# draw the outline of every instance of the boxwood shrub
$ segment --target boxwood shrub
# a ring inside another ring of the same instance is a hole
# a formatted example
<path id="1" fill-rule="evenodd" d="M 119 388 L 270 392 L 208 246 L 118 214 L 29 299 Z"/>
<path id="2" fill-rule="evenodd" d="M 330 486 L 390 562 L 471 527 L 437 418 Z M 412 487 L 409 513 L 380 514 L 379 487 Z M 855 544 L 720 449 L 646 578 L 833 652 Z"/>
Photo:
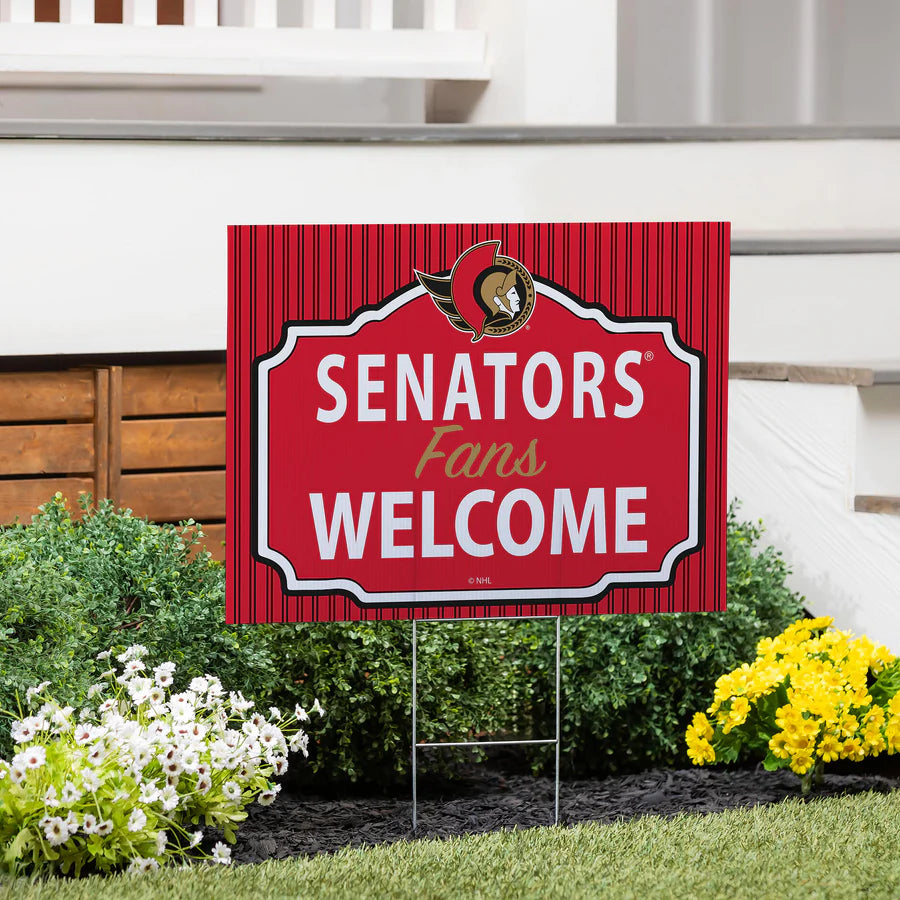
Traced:
<path id="1" fill-rule="evenodd" d="M 316 726 L 311 766 L 302 768 L 319 781 L 353 781 L 382 786 L 406 774 L 410 763 L 411 633 L 410 622 L 368 622 L 290 625 L 227 626 L 224 622 L 224 568 L 195 547 L 191 529 L 153 525 L 105 502 L 74 519 L 58 495 L 28 524 L 0 529 L 0 708 L 15 709 L 17 693 L 42 680 L 51 680 L 60 699 L 76 699 L 99 674 L 94 655 L 105 647 L 143 643 L 155 658 L 174 660 L 186 675 L 215 673 L 225 685 L 267 703 L 289 706 L 319 698 L 329 712 Z M 733 509 L 728 516 L 728 612 L 722 613 L 571 618 L 563 620 L 563 757 L 568 772 L 597 774 L 681 761 L 682 730 L 693 711 L 705 703 L 717 676 L 752 656 L 759 637 L 777 633 L 800 612 L 800 600 L 785 587 L 786 563 L 772 548 L 759 549 L 760 526 L 738 521 Z M 457 740 L 503 734 L 546 737 L 553 731 L 554 626 L 552 621 L 505 621 L 422 624 L 419 629 L 419 721 L 422 740 Z M 426 767 L 446 762 L 448 756 L 429 752 L 421 760 Z M 9 752 L 8 728 L 0 719 L 0 753 Z M 546 765 L 550 754 L 537 751 L 534 765 Z"/>
<path id="2" fill-rule="evenodd" d="M 185 675 L 217 674 L 230 690 L 268 681 L 274 668 L 264 631 L 224 623 L 224 568 L 203 551 L 197 552 L 195 529 L 151 524 L 104 501 L 94 510 L 83 504 L 82 518 L 74 517 L 58 494 L 28 523 L 0 529 L 0 708 L 13 712 L 28 686 L 49 679 L 59 700 L 74 702 L 100 674 L 95 655 L 107 647 L 143 643 L 153 658 L 174 661 Z M 8 752 L 8 721 L 0 719 L 0 752 Z"/>

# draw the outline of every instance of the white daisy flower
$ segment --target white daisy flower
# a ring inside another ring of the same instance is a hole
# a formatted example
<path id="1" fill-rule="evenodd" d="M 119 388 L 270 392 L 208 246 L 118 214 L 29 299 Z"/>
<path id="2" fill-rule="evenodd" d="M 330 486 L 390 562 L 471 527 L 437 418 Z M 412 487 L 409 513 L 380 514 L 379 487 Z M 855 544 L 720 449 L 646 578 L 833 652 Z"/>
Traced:
<path id="1" fill-rule="evenodd" d="M 73 727 L 72 715 L 74 708 L 70 706 L 66 706 L 61 708 L 57 707 L 51 714 L 51 721 L 58 729 L 68 731 Z"/>
<path id="2" fill-rule="evenodd" d="M 103 692 L 106 686 L 101 683 L 97 683 L 90 686 L 87 693 L 87 698 L 91 699 L 98 694 Z"/>
<path id="3" fill-rule="evenodd" d="M 127 827 L 130 832 L 139 832 L 146 826 L 147 820 L 146 814 L 141 809 L 136 809 L 132 811 L 127 824 Z"/>
<path id="4" fill-rule="evenodd" d="M 161 686 L 158 686 L 151 688 L 148 694 L 148 702 L 155 707 L 160 707 L 160 712 L 164 712 L 163 708 L 165 700 L 165 693 Z"/>
<path id="5" fill-rule="evenodd" d="M 82 824 L 82 829 L 85 834 L 92 834 L 96 833 L 97 825 L 97 818 L 92 814 L 89 813 L 84 816 Z"/>
<path id="6" fill-rule="evenodd" d="M 26 775 L 26 769 L 21 766 L 17 766 L 15 763 L 8 769 L 10 781 L 15 784 L 20 784 L 24 779 Z"/>
<path id="7" fill-rule="evenodd" d="M 292 752 L 301 751 L 305 757 L 308 757 L 308 748 L 309 738 L 307 734 L 301 731 L 300 731 L 293 735 L 290 742 L 289 747 Z"/>
<path id="8" fill-rule="evenodd" d="M 44 681 L 38 685 L 27 689 L 26 694 L 26 702 L 30 703 L 33 697 L 41 693 L 44 689 L 50 685 L 51 681 Z"/>
<path id="9" fill-rule="evenodd" d="M 85 746 L 90 743 L 99 736 L 96 729 L 89 724 L 80 724 L 75 730 L 74 735 L 76 743 L 81 746 Z M 110 703 L 114 703 L 114 701 L 106 701 Z"/>
<path id="10" fill-rule="evenodd" d="M 229 696 L 231 708 L 236 712 L 241 713 L 246 712 L 254 706 L 254 702 L 244 698 L 241 692 L 231 692 Z"/>
<path id="11" fill-rule="evenodd" d="M 231 849 L 224 843 L 220 841 L 215 844 L 212 853 L 212 859 L 214 863 L 227 865 L 231 863 Z"/>
<path id="12" fill-rule="evenodd" d="M 65 819 L 65 824 L 70 834 L 74 834 L 78 832 L 79 825 L 77 816 L 74 812 L 70 810 Z"/>
<path id="13" fill-rule="evenodd" d="M 81 779 L 83 788 L 87 791 L 92 793 L 98 791 L 105 780 L 105 776 L 101 776 L 94 769 L 84 769 L 81 773 Z"/>
<path id="14" fill-rule="evenodd" d="M 272 804 L 281 789 L 281 785 L 274 785 L 273 787 L 262 792 L 260 794 L 258 798 L 258 803 L 263 806 L 268 806 Z"/>
<path id="15" fill-rule="evenodd" d="M 274 775 L 280 777 L 288 770 L 288 762 L 286 758 L 282 756 L 271 758 L 270 763 L 273 768 Z"/>
<path id="16" fill-rule="evenodd" d="M 95 833 L 101 836 L 105 836 L 112 833 L 114 826 L 112 820 L 106 819 L 108 820 L 99 821 L 96 825 L 94 833 Z"/>
<path id="17" fill-rule="evenodd" d="M 34 716 L 30 716 L 21 720 L 13 721 L 11 728 L 11 735 L 16 743 L 26 743 L 35 738 L 39 730 L 40 719 Z"/>
<path id="18" fill-rule="evenodd" d="M 167 812 L 174 810 L 178 806 L 179 797 L 176 788 L 168 784 L 159 794 L 159 798 L 162 802 L 163 810 Z"/>
<path id="19" fill-rule="evenodd" d="M 322 718 L 326 712 L 316 697 L 310 711 L 316 712 Z"/>
<path id="20" fill-rule="evenodd" d="M 44 828 L 44 832 L 47 840 L 51 846 L 58 846 L 64 844 L 68 839 L 70 835 L 66 822 L 59 816 L 50 818 Z"/>
<path id="21" fill-rule="evenodd" d="M 148 782 L 143 785 L 140 792 L 139 797 L 140 802 L 149 805 L 155 803 L 160 797 L 160 792 L 153 783 Z"/>
<path id="22" fill-rule="evenodd" d="M 45 806 L 47 807 L 54 808 L 59 806 L 59 800 L 57 790 L 54 785 L 50 785 L 45 794 L 43 800 Z"/>
<path id="23" fill-rule="evenodd" d="M 295 716 L 298 720 L 302 722 L 307 722 L 311 720 L 308 713 L 301 705 L 297 704 L 294 711 Z"/>
<path id="24" fill-rule="evenodd" d="M 105 660 L 110 658 L 111 654 L 111 650 L 105 650 L 100 652 L 96 656 L 96 660 Z"/>
<path id="25" fill-rule="evenodd" d="M 13 764 L 23 766 L 27 769 L 38 769 L 45 765 L 46 761 L 46 748 L 38 745 L 26 748 L 14 757 Z"/>
<path id="26" fill-rule="evenodd" d="M 167 843 L 167 833 L 163 830 L 156 832 L 156 856 L 161 856 L 165 851 Z"/>
<path id="27" fill-rule="evenodd" d="M 240 785 L 233 781 L 228 781 L 223 784 L 221 789 L 223 794 L 226 799 L 234 802 L 240 799 L 242 793 Z"/>
<path id="28" fill-rule="evenodd" d="M 191 848 L 198 846 L 201 841 L 203 837 L 203 830 L 198 830 L 192 834 L 188 847 Z"/>
<path id="29" fill-rule="evenodd" d="M 159 870 L 159 864 L 157 860 L 152 858 L 146 858 L 136 857 L 131 862 L 128 869 L 129 872 L 140 874 L 146 874 Z"/>
<path id="30" fill-rule="evenodd" d="M 90 748 L 87 754 L 86 759 L 89 764 L 93 766 L 98 766 L 102 764 L 106 757 L 106 749 L 102 743 L 97 743 Z"/>
<path id="31" fill-rule="evenodd" d="M 203 693 L 207 691 L 209 686 L 207 679 L 203 677 L 194 677 L 189 684 L 189 689 L 198 693 Z"/>
<path id="32" fill-rule="evenodd" d="M 61 803 L 66 806 L 71 806 L 78 802 L 83 797 L 82 793 L 71 781 L 67 781 L 63 787 L 60 797 Z"/>
<path id="33" fill-rule="evenodd" d="M 200 775 L 197 780 L 196 787 L 197 792 L 204 795 L 209 791 L 212 785 L 211 778 L 207 775 Z"/>

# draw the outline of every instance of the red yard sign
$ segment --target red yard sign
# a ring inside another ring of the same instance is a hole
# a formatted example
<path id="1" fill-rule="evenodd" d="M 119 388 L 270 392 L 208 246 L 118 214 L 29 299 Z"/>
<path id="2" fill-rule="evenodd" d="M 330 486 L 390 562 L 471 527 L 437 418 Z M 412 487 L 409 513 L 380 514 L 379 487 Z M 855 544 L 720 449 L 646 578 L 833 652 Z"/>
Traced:
<path id="1" fill-rule="evenodd" d="M 729 226 L 723 223 L 236 227 L 229 230 L 228 459 L 228 621 L 314 621 L 374 618 L 497 616 L 722 609 L 725 589 L 725 425 Z"/>

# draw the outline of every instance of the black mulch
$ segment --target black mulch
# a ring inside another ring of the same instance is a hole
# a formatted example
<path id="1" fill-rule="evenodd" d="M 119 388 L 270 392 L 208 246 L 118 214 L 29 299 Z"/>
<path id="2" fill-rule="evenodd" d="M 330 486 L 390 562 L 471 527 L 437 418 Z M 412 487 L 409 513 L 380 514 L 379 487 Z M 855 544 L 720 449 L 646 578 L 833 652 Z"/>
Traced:
<path id="1" fill-rule="evenodd" d="M 709 813 L 734 808 L 777 803 L 800 794 L 798 777 L 787 771 L 767 772 L 760 767 L 736 769 L 700 768 L 681 770 L 659 769 L 599 780 L 562 780 L 560 792 L 560 820 L 563 825 L 592 821 L 604 823 L 651 814 L 671 816 L 681 812 Z M 410 798 L 377 796 L 336 799 L 283 792 L 271 807 L 252 806 L 248 820 L 239 829 L 234 861 L 248 863 L 335 851 L 347 846 L 371 845 L 412 839 Z M 431 838 L 553 824 L 553 779 L 501 774 L 480 767 L 457 782 L 419 785 L 417 838 Z M 826 774 L 825 783 L 813 796 L 833 796 L 869 790 L 885 792 L 900 788 L 900 774 Z"/>

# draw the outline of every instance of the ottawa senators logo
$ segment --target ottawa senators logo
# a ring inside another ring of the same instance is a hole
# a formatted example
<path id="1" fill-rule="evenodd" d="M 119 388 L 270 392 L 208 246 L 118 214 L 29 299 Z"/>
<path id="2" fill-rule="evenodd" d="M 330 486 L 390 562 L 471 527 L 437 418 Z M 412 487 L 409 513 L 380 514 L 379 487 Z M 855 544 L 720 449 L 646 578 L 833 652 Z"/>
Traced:
<path id="1" fill-rule="evenodd" d="M 535 299 L 534 285 L 531 275 L 521 263 L 511 258 L 497 255 L 501 241 L 486 241 L 470 248 L 459 257 L 448 277 L 425 274 L 415 270 L 415 275 L 453 327 L 464 332 L 472 332 L 472 342 L 480 340 L 483 336 L 500 337 L 513 333 L 524 325 L 533 311 Z"/>

